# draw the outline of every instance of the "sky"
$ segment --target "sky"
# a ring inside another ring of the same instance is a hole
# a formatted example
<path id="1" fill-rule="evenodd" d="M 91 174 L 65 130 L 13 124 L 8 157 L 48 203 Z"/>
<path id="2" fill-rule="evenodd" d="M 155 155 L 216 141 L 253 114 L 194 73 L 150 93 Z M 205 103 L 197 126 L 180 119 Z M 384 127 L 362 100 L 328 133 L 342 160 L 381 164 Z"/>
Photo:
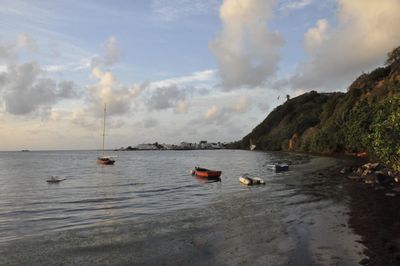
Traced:
<path id="1" fill-rule="evenodd" d="M 201 140 L 228 142 L 241 139 L 257 125 L 277 106 L 284 103 L 287 94 L 293 97 L 312 90 L 322 92 L 345 91 L 356 77 L 384 64 L 388 52 L 400 45 L 400 0 L 140 0 L 124 1 L 88 0 L 84 1 L 38 0 L 27 1 L 11 0 L 0 0 L 0 150 L 100 149 L 103 108 L 107 103 L 106 148 L 116 148 L 156 142 L 163 143 L 197 142 Z"/>

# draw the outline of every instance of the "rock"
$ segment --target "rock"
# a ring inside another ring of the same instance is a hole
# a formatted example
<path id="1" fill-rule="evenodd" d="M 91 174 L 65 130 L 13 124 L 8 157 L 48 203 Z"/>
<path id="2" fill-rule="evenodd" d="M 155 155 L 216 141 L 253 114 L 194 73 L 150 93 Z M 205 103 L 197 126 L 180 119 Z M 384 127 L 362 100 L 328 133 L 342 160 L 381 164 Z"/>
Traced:
<path id="1" fill-rule="evenodd" d="M 389 183 L 391 181 L 391 177 L 387 175 L 382 171 L 377 171 L 373 174 L 377 175 L 377 181 L 382 184 L 387 183 Z"/>
<path id="2" fill-rule="evenodd" d="M 368 258 L 365 258 L 360 261 L 359 262 L 360 265 L 368 265 L 370 261 L 369 260 Z"/>
<path id="3" fill-rule="evenodd" d="M 370 184 L 377 183 L 378 181 L 378 175 L 377 175 L 373 173 L 370 173 L 364 176 L 365 182 L 366 183 Z"/>
<path id="4" fill-rule="evenodd" d="M 386 193 L 385 196 L 392 197 L 396 197 L 397 195 L 397 193 Z"/>
<path id="5" fill-rule="evenodd" d="M 370 169 L 373 170 L 377 170 L 379 168 L 380 164 L 378 163 L 374 163 L 370 164 Z"/>
<path id="6" fill-rule="evenodd" d="M 357 175 L 361 176 L 363 174 L 364 170 L 360 167 L 359 167 L 356 172 Z"/>
<path id="7" fill-rule="evenodd" d="M 371 173 L 372 173 L 372 171 L 368 169 L 367 169 L 363 171 L 362 176 L 365 176 Z"/>
<path id="8" fill-rule="evenodd" d="M 360 176 L 350 175 L 347 177 L 352 180 L 359 180 L 362 178 Z"/>
<path id="9" fill-rule="evenodd" d="M 371 163 L 367 163 L 363 165 L 360 167 L 364 170 L 369 170 L 371 167 Z"/>
<path id="10" fill-rule="evenodd" d="M 351 168 L 347 167 L 344 167 L 344 168 L 340 170 L 341 175 L 342 174 L 345 174 L 351 172 Z"/>

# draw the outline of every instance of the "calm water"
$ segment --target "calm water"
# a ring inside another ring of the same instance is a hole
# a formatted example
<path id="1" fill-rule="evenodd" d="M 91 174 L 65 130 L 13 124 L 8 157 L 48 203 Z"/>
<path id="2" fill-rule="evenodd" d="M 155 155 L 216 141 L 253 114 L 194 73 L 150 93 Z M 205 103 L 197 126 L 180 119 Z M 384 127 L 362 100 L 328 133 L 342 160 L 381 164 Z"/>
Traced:
<path id="1" fill-rule="evenodd" d="M 179 236 L 183 239 L 175 244 L 190 255 L 193 247 L 208 235 L 212 243 L 220 243 L 218 254 L 200 256 L 198 261 L 219 264 L 231 260 L 229 264 L 245 263 L 246 254 L 261 260 L 253 264 L 268 265 L 302 265 L 297 263 L 290 263 L 290 259 L 300 258 L 308 266 L 313 261 L 346 264 L 351 265 L 359 260 L 359 247 L 356 242 L 358 238 L 347 226 L 346 199 L 340 180 L 328 178 L 314 172 L 337 164 L 334 158 L 314 158 L 304 155 L 226 150 L 212 151 L 147 151 L 115 152 L 117 163 L 113 166 L 103 166 L 96 164 L 96 151 L 0 152 L 0 242 L 4 245 L 29 238 L 50 235 L 52 240 L 67 245 L 75 246 L 82 241 L 70 236 L 54 236 L 66 232 L 83 232 L 92 236 L 93 248 L 106 239 L 118 239 L 118 244 L 132 245 L 132 237 L 140 244 L 140 255 L 120 263 L 137 262 L 148 264 L 164 263 L 162 253 L 166 252 L 166 258 L 177 249 L 170 250 L 169 242 Z M 191 176 L 189 172 L 195 165 L 223 170 L 222 182 L 204 183 Z M 238 178 L 243 172 L 264 178 L 268 185 L 260 187 L 246 187 L 239 184 Z M 291 164 L 291 170 L 283 173 L 273 173 L 265 165 L 280 161 Z M 253 245 L 257 238 L 263 248 L 253 250 L 254 254 L 237 252 L 238 246 Z M 51 175 L 63 176 L 66 180 L 58 184 L 48 184 L 45 180 Z M 154 254 L 155 242 L 158 253 L 156 261 L 148 261 L 150 256 L 140 259 L 141 254 Z M 200 240 L 195 239 L 196 231 L 192 228 L 212 230 L 199 234 Z M 127 256 L 116 251 L 113 264 Z M 186 264 L 196 257 L 196 253 L 185 262 L 170 261 L 170 264 Z M 6 258 L 5 263 L 16 263 L 14 258 Z M 167 233 L 173 235 L 167 239 L 158 240 Z M 104 254 L 100 252 L 94 256 L 98 259 Z M 51 248 L 43 241 L 45 250 Z M 153 245 L 145 248 L 149 240 Z M 87 256 L 80 263 L 93 257 Z M 112 257 L 110 252 L 105 259 Z M 72 265 L 78 261 L 69 261 Z M 247 233 L 253 231 L 252 237 Z M 270 255 L 267 261 L 266 252 Z M 96 262 L 103 264 L 105 260 Z"/>
<path id="2" fill-rule="evenodd" d="M 272 178 L 271 172 L 267 172 L 265 164 L 282 159 L 265 153 L 221 150 L 222 151 L 143 151 L 115 153 L 117 161 L 114 166 L 103 166 L 96 164 L 96 152 L 92 151 L 6 152 L 0 152 L 0 237 L 2 241 L 23 236 L 56 230 L 78 227 L 116 220 L 133 219 L 145 215 L 206 204 L 225 193 L 230 193 L 242 189 L 237 182 L 238 174 L 247 172 Z M 223 182 L 205 185 L 188 173 L 196 165 L 223 170 Z M 59 184 L 49 184 L 44 180 L 53 174 L 67 178 Z M 289 159 L 299 161 L 306 159 L 293 157 Z"/>

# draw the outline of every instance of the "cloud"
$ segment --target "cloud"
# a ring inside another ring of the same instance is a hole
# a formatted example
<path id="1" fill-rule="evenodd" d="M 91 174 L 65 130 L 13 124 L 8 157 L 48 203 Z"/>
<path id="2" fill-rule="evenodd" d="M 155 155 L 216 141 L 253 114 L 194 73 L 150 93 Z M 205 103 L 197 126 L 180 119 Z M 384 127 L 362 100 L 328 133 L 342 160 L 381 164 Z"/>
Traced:
<path id="1" fill-rule="evenodd" d="M 150 95 L 147 100 L 147 107 L 151 110 L 161 110 L 170 108 L 175 106 L 179 103 L 177 102 L 184 100 L 186 96 L 186 94 L 184 90 L 175 85 L 170 85 L 172 86 L 163 87 L 155 89 Z"/>
<path id="2" fill-rule="evenodd" d="M 158 120 L 157 120 L 153 118 L 148 118 L 144 120 L 143 123 L 144 128 L 153 128 L 159 125 L 159 124 Z"/>
<path id="3" fill-rule="evenodd" d="M 7 43 L 0 44 L 0 61 L 3 60 L 9 62 L 15 61 L 18 53 L 19 52 L 23 50 L 32 51 L 36 51 L 40 50 L 36 42 L 26 33 L 19 33 L 16 37 L 15 41 Z"/>
<path id="4" fill-rule="evenodd" d="M 350 1 L 342 0 L 337 0 L 337 16 L 338 22 L 335 27 L 329 27 L 327 20 L 319 20 L 314 27 L 310 28 L 304 35 L 304 41 L 305 49 L 308 55 L 308 60 L 299 66 L 296 73 L 286 81 L 291 88 L 308 90 L 313 89 L 343 89 L 344 86 L 348 86 L 353 79 L 363 71 L 368 71 L 375 67 L 384 63 L 387 53 L 400 44 L 400 32 L 398 26 L 400 23 L 400 1 L 396 0 L 377 1 L 373 0 L 354 0 Z"/>
<path id="5" fill-rule="evenodd" d="M 103 43 L 101 45 L 103 52 L 102 56 L 96 56 L 93 58 L 91 63 L 92 67 L 106 66 L 110 66 L 115 64 L 116 63 L 120 60 L 121 52 L 119 47 L 117 38 L 115 36 L 111 36 Z"/>
<path id="6" fill-rule="evenodd" d="M 96 78 L 99 81 L 94 85 L 89 87 L 89 93 L 88 97 L 86 101 L 88 105 L 88 110 L 92 115 L 99 116 L 103 115 L 103 107 L 106 102 L 107 106 L 107 114 L 111 115 L 121 115 L 125 114 L 129 112 L 134 98 L 135 98 L 140 94 L 143 89 L 143 86 L 134 85 L 129 87 L 123 85 L 119 83 L 117 79 L 111 72 L 107 71 L 103 72 L 100 68 L 97 67 L 92 70 L 92 76 Z"/>
<path id="7" fill-rule="evenodd" d="M 217 9 L 220 0 L 152 0 L 152 8 L 158 19 L 164 21 L 174 21 L 183 18 L 208 13 Z"/>
<path id="8" fill-rule="evenodd" d="M 269 31 L 266 24 L 272 17 L 272 8 L 276 1 L 272 0 L 224 0 L 220 10 L 220 15 L 223 25 L 223 30 L 219 37 L 210 43 L 210 48 L 215 56 L 219 67 L 219 73 L 222 79 L 222 85 L 227 90 L 243 87 L 255 87 L 261 85 L 276 72 L 278 63 L 280 58 L 279 51 L 284 43 L 283 38 L 277 33 Z"/>
<path id="9" fill-rule="evenodd" d="M 190 75 L 172 78 L 158 81 L 151 82 L 150 86 L 155 87 L 165 87 L 175 85 L 183 85 L 188 83 L 199 82 L 205 82 L 213 80 L 215 78 L 216 70 L 210 69 L 206 70 L 191 73 Z"/>
<path id="10" fill-rule="evenodd" d="M 312 4 L 313 0 L 295 0 L 293 1 L 286 1 L 281 4 L 279 8 L 279 10 L 284 11 L 282 12 L 288 13 L 295 10 L 302 9 L 311 4 Z"/>
<path id="11" fill-rule="evenodd" d="M 239 113 L 243 113 L 247 111 L 249 109 L 250 105 L 250 101 L 249 97 L 245 96 L 240 96 L 237 102 L 235 102 L 233 106 L 231 108 L 232 111 Z"/>
<path id="12" fill-rule="evenodd" d="M 176 112 L 181 114 L 183 113 L 187 113 L 187 112 L 189 108 L 189 102 L 185 100 L 178 100 L 176 104 L 175 110 Z"/>
<path id="13" fill-rule="evenodd" d="M 211 120 L 216 118 L 220 113 L 220 109 L 219 107 L 214 105 L 215 106 L 213 106 L 206 111 L 204 115 L 206 119 Z"/>
<path id="14" fill-rule="evenodd" d="M 42 71 L 37 63 L 33 62 L 16 65 L 11 65 L 7 67 L 7 71 L 0 73 L 0 85 L 2 88 L 2 94 L 6 112 L 17 115 L 29 114 L 40 107 L 46 108 L 54 104 L 63 99 L 69 99 L 77 96 L 75 84 L 71 81 L 62 81 L 57 84 L 55 80 L 41 76 Z"/>

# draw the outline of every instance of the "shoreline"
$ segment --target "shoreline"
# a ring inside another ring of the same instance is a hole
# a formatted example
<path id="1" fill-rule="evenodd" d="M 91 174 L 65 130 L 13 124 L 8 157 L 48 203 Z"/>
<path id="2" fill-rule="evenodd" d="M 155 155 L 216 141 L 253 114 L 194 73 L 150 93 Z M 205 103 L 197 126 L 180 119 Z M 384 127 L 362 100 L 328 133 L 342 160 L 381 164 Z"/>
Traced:
<path id="1" fill-rule="evenodd" d="M 398 224 L 394 223 L 398 198 L 385 197 L 383 192 L 372 189 L 364 184 L 354 182 L 338 172 L 345 164 L 354 165 L 354 160 L 329 156 L 310 155 L 299 161 L 293 152 L 286 153 L 278 152 L 276 158 L 297 160 L 289 172 L 280 173 L 269 180 L 267 186 L 259 187 L 241 187 L 240 191 L 228 194 L 205 206 L 176 210 L 133 221 L 113 222 L 101 224 L 95 224 L 91 227 L 46 233 L 42 235 L 28 237 L 2 244 L 0 264 L 20 265 L 28 262 L 32 265 L 77 264 L 102 264 L 187 265 L 237 265 L 241 264 L 264 265 L 355 265 L 362 262 L 366 265 L 396 265 L 397 251 L 395 229 Z M 383 229 L 380 238 L 375 237 L 379 229 Z M 361 188 L 364 192 L 359 194 Z"/>

